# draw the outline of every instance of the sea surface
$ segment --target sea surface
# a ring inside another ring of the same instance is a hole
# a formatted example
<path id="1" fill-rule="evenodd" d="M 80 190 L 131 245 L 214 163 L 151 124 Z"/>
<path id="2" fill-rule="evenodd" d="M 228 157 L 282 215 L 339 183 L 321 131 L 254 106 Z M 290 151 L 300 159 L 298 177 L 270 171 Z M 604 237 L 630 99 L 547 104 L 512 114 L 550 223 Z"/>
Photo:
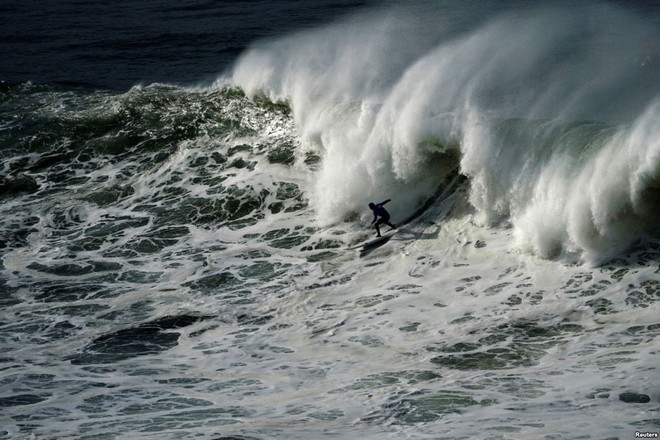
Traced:
<path id="1" fill-rule="evenodd" d="M 203 439 L 228 440 L 321 439 L 626 439 L 660 431 L 660 6 L 654 2 L 281 0 L 275 1 L 29 1 L 0 3 L 0 439 Z M 376 246 L 360 247 L 374 236 L 368 203 L 386 201 L 398 233 Z"/>

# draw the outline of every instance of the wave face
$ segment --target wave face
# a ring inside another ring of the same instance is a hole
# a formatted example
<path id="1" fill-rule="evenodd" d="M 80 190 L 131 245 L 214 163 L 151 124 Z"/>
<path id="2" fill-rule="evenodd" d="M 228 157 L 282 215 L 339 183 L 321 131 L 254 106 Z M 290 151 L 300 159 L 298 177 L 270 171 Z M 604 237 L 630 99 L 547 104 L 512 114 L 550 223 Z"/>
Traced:
<path id="1" fill-rule="evenodd" d="M 406 201 L 400 208 L 405 213 L 428 197 L 447 174 L 457 170 L 470 178 L 470 201 L 485 223 L 511 222 L 518 246 L 544 257 L 579 255 L 593 263 L 611 256 L 654 229 L 657 218 L 660 156 L 659 89 L 658 31 L 652 22 L 608 5 L 506 9 L 494 3 L 478 11 L 447 3 L 406 7 L 363 16 L 285 38 L 256 45 L 241 58 L 233 70 L 230 83 L 240 86 L 251 96 L 264 95 L 274 101 L 289 101 L 305 146 L 320 152 L 324 158 L 312 199 L 322 225 L 337 222 L 349 212 L 362 209 L 366 200 L 383 198 L 388 194 Z"/>

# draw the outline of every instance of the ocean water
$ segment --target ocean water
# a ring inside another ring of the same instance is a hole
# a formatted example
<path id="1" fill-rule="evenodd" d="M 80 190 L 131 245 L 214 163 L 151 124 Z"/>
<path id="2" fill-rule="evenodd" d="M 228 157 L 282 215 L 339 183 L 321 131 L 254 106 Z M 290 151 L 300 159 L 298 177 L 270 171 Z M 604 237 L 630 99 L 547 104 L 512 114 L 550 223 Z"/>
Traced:
<path id="1" fill-rule="evenodd" d="M 466 439 L 625 439 L 660 429 L 660 6 L 653 2 L 429 2 L 305 1 L 284 0 L 269 2 L 17 2 L 0 5 L 0 348 L 0 439 Z M 368 203 L 385 200 L 399 231 L 379 246 L 358 247 L 374 235 Z"/>

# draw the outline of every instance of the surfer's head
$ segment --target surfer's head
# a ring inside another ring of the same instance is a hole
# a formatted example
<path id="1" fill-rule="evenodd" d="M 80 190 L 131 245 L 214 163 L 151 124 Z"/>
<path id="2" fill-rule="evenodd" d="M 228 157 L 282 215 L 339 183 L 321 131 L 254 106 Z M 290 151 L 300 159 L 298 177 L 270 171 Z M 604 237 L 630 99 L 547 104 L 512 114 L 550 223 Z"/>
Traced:
<path id="1" fill-rule="evenodd" d="M 370 203 L 368 204 L 369 208 L 373 210 L 375 208 L 375 204 L 374 203 Z"/>

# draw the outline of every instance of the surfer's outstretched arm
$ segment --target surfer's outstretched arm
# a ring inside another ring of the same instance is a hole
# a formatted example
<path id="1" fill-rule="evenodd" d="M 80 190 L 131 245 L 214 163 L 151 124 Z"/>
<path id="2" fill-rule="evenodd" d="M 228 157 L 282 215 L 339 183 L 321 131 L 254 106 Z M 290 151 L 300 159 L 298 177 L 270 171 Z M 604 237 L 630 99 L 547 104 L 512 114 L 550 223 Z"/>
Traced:
<path id="1" fill-rule="evenodd" d="M 392 200 L 390 199 L 388 199 L 380 203 L 380 205 L 383 205 L 389 202 L 390 201 Z"/>

